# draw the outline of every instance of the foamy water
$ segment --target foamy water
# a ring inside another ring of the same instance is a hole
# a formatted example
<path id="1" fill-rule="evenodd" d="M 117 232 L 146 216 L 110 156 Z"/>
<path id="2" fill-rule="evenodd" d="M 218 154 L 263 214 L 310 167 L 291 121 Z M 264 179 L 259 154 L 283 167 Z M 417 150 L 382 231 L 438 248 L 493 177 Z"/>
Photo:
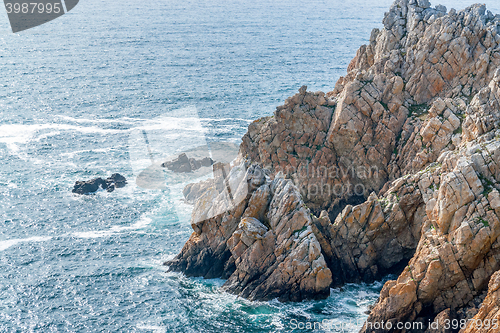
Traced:
<path id="1" fill-rule="evenodd" d="M 391 1 L 277 1 L 270 2 L 174 1 L 157 3 L 126 0 L 117 2 L 85 0 L 68 14 L 42 26 L 17 34 L 10 33 L 6 14 L 0 15 L 2 79 L 0 93 L 0 288 L 0 332 L 266 332 L 291 332 L 290 320 L 320 322 L 326 319 L 340 324 L 366 318 L 366 309 L 377 300 L 382 283 L 351 285 L 332 290 L 328 300 L 296 303 L 251 302 L 221 291 L 222 280 L 189 279 L 177 273 L 167 273 L 163 263 L 178 253 L 192 232 L 189 221 L 192 207 L 182 202 L 183 179 L 175 179 L 176 186 L 165 190 L 147 190 L 136 186 L 135 177 L 153 162 L 184 150 L 218 141 L 239 143 L 250 122 L 262 116 L 268 116 L 304 83 L 313 91 L 332 89 L 361 44 L 367 43 L 372 29 L 382 27 L 380 22 Z M 129 179 L 128 185 L 111 193 L 104 191 L 88 196 L 77 196 L 70 192 L 75 181 L 109 176 L 117 171 Z M 440 1 L 450 8 L 464 8 L 468 1 Z M 500 13 L 498 0 L 485 2 L 494 13 Z M 148 137 L 151 155 L 144 140 L 143 130 Z M 353 325 L 346 332 L 356 332 L 360 326 Z"/>
<path id="2" fill-rule="evenodd" d="M 42 242 L 47 241 L 51 239 L 51 237 L 46 237 L 37 236 L 28 238 L 20 239 L 12 239 L 1 241 L 0 242 L 0 251 L 3 251 L 11 247 L 21 243 L 29 243 Z"/>

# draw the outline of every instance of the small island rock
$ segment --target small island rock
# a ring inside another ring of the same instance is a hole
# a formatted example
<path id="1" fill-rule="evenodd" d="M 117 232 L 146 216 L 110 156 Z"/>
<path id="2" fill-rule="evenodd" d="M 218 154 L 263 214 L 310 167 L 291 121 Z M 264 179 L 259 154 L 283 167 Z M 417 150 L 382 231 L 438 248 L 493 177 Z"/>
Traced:
<path id="1" fill-rule="evenodd" d="M 97 178 L 87 181 L 76 181 L 72 191 L 72 193 L 81 194 L 89 194 L 97 192 L 100 188 L 105 190 L 109 192 L 113 192 L 117 188 L 123 188 L 127 183 L 126 178 L 120 174 L 116 173 L 106 179 Z"/>

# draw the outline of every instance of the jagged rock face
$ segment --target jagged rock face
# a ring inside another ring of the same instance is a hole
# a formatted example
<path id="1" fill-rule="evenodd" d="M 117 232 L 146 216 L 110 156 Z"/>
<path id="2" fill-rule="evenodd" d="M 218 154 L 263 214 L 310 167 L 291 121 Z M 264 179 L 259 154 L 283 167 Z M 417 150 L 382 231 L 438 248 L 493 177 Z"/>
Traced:
<path id="1" fill-rule="evenodd" d="M 241 146 L 241 153 L 254 161 L 258 161 L 275 172 L 281 171 L 293 180 L 309 206 L 317 213 L 326 208 L 333 218 L 347 203 L 358 198 L 364 200 L 371 191 L 379 191 L 388 178 L 387 169 L 392 153 L 397 133 L 403 125 L 408 110 L 401 106 L 402 102 L 401 94 L 403 85 L 401 78 L 394 75 L 390 78 L 383 74 L 374 79 L 375 83 L 357 81 L 351 84 L 342 92 L 342 97 L 336 105 L 335 99 L 326 99 L 323 93 L 307 93 L 304 87 L 298 94 L 287 100 L 284 106 L 278 107 L 274 117 L 262 119 L 251 124 Z M 361 95 L 371 94 L 376 95 L 366 103 Z M 390 104 L 393 111 L 386 110 L 382 105 L 386 105 L 382 100 Z M 358 112 L 363 107 L 365 115 Z M 373 108 L 377 111 L 372 114 Z"/>
<path id="2" fill-rule="evenodd" d="M 232 168 L 226 182 L 237 184 L 236 205 L 230 209 L 220 209 L 228 199 L 213 182 L 186 188 L 187 195 L 197 199 L 193 215 L 193 234 L 179 255 L 169 263 L 171 269 L 198 276 L 227 278 L 224 289 L 250 299 L 298 300 L 326 296 L 330 287 L 350 282 L 370 281 L 388 273 L 401 274 L 396 281 L 387 281 L 369 318 L 370 322 L 445 321 L 451 318 L 467 318 L 485 290 L 492 274 L 500 269 L 500 83 L 500 16 L 494 16 L 479 4 L 458 12 L 439 6 L 432 8 L 427 0 L 396 0 L 384 19 L 384 29 L 372 31 L 369 45 L 361 47 L 349 66 L 347 75 L 338 81 L 334 90 L 326 94 L 307 92 L 304 86 L 270 117 L 257 120 L 250 125 L 240 148 L 243 158 L 254 163 L 244 175 Z M 495 287 L 491 287 L 486 310 L 477 314 L 484 318 L 497 316 Z M 380 332 L 365 326 L 362 332 Z M 261 166 L 270 172 L 258 177 L 263 172 Z M 320 217 L 311 216 L 311 210 Z"/>
<path id="3" fill-rule="evenodd" d="M 407 118 L 388 168 L 392 179 L 406 175 L 415 173 L 425 168 L 430 163 L 435 162 L 443 151 L 452 151 L 459 145 L 462 139 L 462 125 L 466 110 L 466 105 L 463 99 L 459 98 L 452 99 L 450 98 L 443 99 L 437 98 L 432 104 L 430 108 L 422 107 L 411 107 L 416 116 Z"/>
<path id="4" fill-rule="evenodd" d="M 234 198 L 237 205 L 229 211 L 208 219 L 199 218 L 203 210 L 210 217 L 210 211 L 226 198 L 214 188 L 206 190 L 205 194 L 198 200 L 193 213 L 193 229 L 195 230 L 179 255 L 167 264 L 170 270 L 183 272 L 189 276 L 202 276 L 208 278 L 227 278 L 223 289 L 250 299 L 267 300 L 275 298 L 285 301 L 299 301 L 305 299 L 328 297 L 332 278 L 332 274 L 326 263 L 317 239 L 312 230 L 312 214 L 304 204 L 296 187 L 288 180 L 276 178 L 272 181 L 265 178 L 265 172 L 258 165 L 251 165 L 242 178 L 232 171 L 227 182 L 240 182 Z"/>
<path id="5" fill-rule="evenodd" d="M 470 106 L 467 113 L 467 118 L 463 125 L 464 139 L 466 141 L 470 141 L 476 139 L 482 135 L 491 131 L 496 128 L 500 128 L 500 69 L 498 69 L 493 79 L 488 86 L 480 90 L 479 94 L 475 95 L 471 102 Z M 491 139 L 491 137 L 487 137 L 487 139 Z"/>
<path id="6" fill-rule="evenodd" d="M 273 117 L 263 118 L 251 124 L 241 147 L 242 154 L 260 162 L 274 172 L 282 171 L 293 179 L 309 206 L 318 214 L 322 208 L 328 210 L 332 218 L 348 203 L 359 197 L 367 198 L 371 191 L 379 191 L 387 181 L 417 171 L 436 160 L 442 149 L 453 149 L 461 139 L 458 131 L 465 106 L 471 97 L 489 83 L 500 64 L 499 46 L 500 38 L 498 24 L 499 18 L 486 11 L 484 5 L 474 5 L 461 12 L 451 11 L 447 15 L 445 7 L 430 8 L 428 1 L 396 0 L 384 19 L 384 30 L 373 30 L 369 45 L 362 46 L 348 68 L 348 76 L 340 78 L 334 90 L 326 95 L 321 92 L 307 93 L 304 88 L 296 95 L 288 99 L 283 106 L 278 107 Z M 420 113 L 435 113 L 435 118 L 425 121 Z M 432 112 L 429 104 L 436 96 L 446 99 L 434 103 Z"/>
<path id="7" fill-rule="evenodd" d="M 438 313 L 448 308 L 456 310 L 465 306 L 485 288 L 491 275 L 500 268 L 500 220 L 500 196 L 498 190 L 500 179 L 500 141 L 495 139 L 481 143 L 473 141 L 452 152 L 444 152 L 436 164 L 424 171 L 405 179 L 405 183 L 412 182 L 418 185 L 425 205 L 426 217 L 422 219 L 421 237 L 415 254 L 396 281 L 387 281 L 378 303 L 373 310 L 368 321 L 375 322 L 386 321 L 413 321 L 418 318 L 423 309 L 430 309 L 432 313 Z"/>
<path id="8" fill-rule="evenodd" d="M 250 203 L 237 229 L 228 241 L 229 247 L 234 258 L 238 258 L 236 262 L 236 270 L 227 281 L 224 286 L 229 291 L 250 299 L 262 299 L 267 300 L 275 298 L 288 301 L 296 301 L 311 298 L 323 298 L 329 295 L 332 275 L 326 264 L 316 237 L 312 231 L 312 223 L 310 211 L 304 206 L 296 189 L 290 181 L 278 178 L 269 185 L 265 185 L 258 189 L 250 199 Z M 255 217 L 262 214 L 252 207 L 259 207 L 258 203 L 265 203 L 270 200 L 266 219 L 267 227 Z M 257 205 L 252 205 L 253 200 Z"/>
<path id="9" fill-rule="evenodd" d="M 413 254 L 420 238 L 421 222 L 425 220 L 425 209 L 419 188 L 412 185 L 403 186 L 399 184 L 398 188 L 392 188 L 390 194 L 380 199 L 373 192 L 365 203 L 354 207 L 348 205 L 332 224 L 326 214 L 315 220 L 315 229 L 328 265 L 335 273 L 333 277 L 333 286 L 340 286 L 347 282 L 372 281 L 398 269 L 398 266 L 405 265 Z"/>
<path id="10" fill-rule="evenodd" d="M 472 319 L 466 329 L 459 331 L 462 333 L 492 333 L 497 332 L 500 328 L 500 271 L 496 271 L 491 277 L 488 287 L 488 293 L 479 311 Z"/>
<path id="11" fill-rule="evenodd" d="M 337 165 L 335 151 L 325 146 L 325 140 L 336 102 L 332 100 L 326 100 L 324 93 L 309 93 L 303 86 L 298 94 L 288 99 L 284 106 L 278 107 L 273 117 L 264 118 L 253 122 L 243 140 L 240 150 L 241 154 L 264 165 L 275 173 L 281 171 L 286 175 L 294 178 L 294 182 L 311 208 L 318 210 L 326 202 L 334 201 L 336 199 L 331 190 L 335 185 L 342 187 L 341 179 L 337 177 L 331 178 L 327 174 L 340 171 L 328 167 Z"/>
<path id="12" fill-rule="evenodd" d="M 436 96 L 445 97 L 470 96 L 488 84 L 498 66 L 500 58 L 497 52 L 500 39 L 497 23 L 499 19 L 486 9 L 484 5 L 477 4 L 457 13 L 454 9 L 447 13 L 444 5 L 431 8 L 429 1 L 396 0 L 384 18 L 384 27 L 383 31 L 374 30 L 368 46 L 360 48 L 351 68 L 357 68 L 362 71 L 372 71 L 395 73 L 402 75 L 406 85 L 405 94 L 417 104 L 426 103 Z M 357 74 L 354 69 L 347 77 L 349 82 Z"/>

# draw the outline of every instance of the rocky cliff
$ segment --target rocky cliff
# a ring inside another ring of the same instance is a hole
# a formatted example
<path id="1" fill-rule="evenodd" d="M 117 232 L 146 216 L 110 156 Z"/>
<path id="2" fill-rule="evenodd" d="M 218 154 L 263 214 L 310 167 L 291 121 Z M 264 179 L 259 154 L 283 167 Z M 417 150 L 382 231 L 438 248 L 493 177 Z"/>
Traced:
<path id="1" fill-rule="evenodd" d="M 205 182 L 188 195 L 196 200 L 192 224 L 194 232 L 180 254 L 166 265 L 191 276 L 220 277 L 227 279 L 224 288 L 230 292 L 252 299 L 297 300 L 326 297 L 330 287 L 350 282 L 372 281 L 389 273 L 399 274 L 398 280 L 386 282 L 362 332 L 397 331 L 395 323 L 438 321 L 495 318 L 498 314 L 498 284 L 492 276 L 500 267 L 500 37 L 500 16 L 491 14 L 483 5 L 474 5 L 458 12 L 441 6 L 431 8 L 428 0 L 396 0 L 384 17 L 382 30 L 373 29 L 369 44 L 361 47 L 333 91 L 311 93 L 304 86 L 271 116 L 251 123 L 240 147 L 240 157 L 222 179 Z M 394 328 L 377 330 L 368 324 L 382 321 L 393 323 Z M 469 325 L 467 332 L 482 331 Z"/>

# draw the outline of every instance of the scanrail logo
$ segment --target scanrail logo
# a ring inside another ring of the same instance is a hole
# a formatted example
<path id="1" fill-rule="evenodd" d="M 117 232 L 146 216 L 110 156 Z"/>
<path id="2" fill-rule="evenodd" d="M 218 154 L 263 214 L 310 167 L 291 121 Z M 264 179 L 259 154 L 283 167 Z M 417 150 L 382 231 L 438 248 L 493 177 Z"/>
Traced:
<path id="1" fill-rule="evenodd" d="M 29 29 L 40 25 L 55 19 L 65 14 L 74 8 L 78 4 L 79 0 L 4 0 L 5 6 L 13 33 Z"/>

